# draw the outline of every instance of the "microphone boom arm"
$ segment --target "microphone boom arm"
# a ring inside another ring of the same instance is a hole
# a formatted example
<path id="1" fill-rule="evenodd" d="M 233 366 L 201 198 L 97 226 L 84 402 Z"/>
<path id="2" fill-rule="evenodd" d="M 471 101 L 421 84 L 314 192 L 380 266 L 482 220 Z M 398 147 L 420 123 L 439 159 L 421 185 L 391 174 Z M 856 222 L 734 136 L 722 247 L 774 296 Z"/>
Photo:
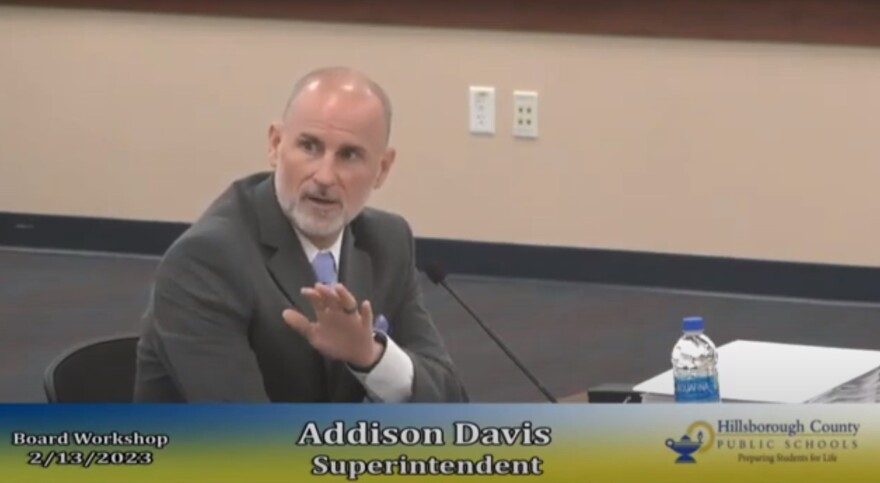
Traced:
<path id="1" fill-rule="evenodd" d="M 486 325 L 482 321 L 470 308 L 444 280 L 440 280 L 436 282 L 443 286 L 478 323 L 483 329 L 504 352 L 528 378 L 537 389 L 552 403 L 557 403 L 556 399 L 537 379 L 518 359 L 506 346 L 494 332 Z"/>

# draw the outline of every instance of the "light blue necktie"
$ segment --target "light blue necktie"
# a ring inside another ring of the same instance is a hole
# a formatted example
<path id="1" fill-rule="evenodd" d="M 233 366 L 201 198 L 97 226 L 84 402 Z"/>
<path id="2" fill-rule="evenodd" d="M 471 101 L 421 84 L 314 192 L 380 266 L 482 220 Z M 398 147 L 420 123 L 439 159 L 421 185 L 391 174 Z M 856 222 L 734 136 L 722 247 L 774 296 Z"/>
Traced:
<path id="1" fill-rule="evenodd" d="M 318 282 L 328 285 L 334 285 L 337 281 L 337 274 L 336 265 L 332 253 L 327 251 L 323 251 L 318 253 L 312 263 Z"/>

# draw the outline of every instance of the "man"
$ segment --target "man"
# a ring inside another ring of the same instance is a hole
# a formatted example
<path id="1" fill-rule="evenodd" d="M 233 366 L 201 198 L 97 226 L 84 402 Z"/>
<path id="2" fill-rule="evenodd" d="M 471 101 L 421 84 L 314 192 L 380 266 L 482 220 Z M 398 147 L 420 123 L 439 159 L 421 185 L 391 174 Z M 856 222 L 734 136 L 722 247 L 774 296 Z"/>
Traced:
<path id="1" fill-rule="evenodd" d="M 235 182 L 167 252 L 158 269 L 139 344 L 135 401 L 436 402 L 467 401 L 467 396 L 421 298 L 415 270 L 413 240 L 409 225 L 399 216 L 364 207 L 372 190 L 382 187 L 395 160 L 395 151 L 389 147 L 391 105 L 381 87 L 362 74 L 347 68 L 327 68 L 310 73 L 297 83 L 280 121 L 269 126 L 269 155 L 272 172 L 253 175 Z"/>

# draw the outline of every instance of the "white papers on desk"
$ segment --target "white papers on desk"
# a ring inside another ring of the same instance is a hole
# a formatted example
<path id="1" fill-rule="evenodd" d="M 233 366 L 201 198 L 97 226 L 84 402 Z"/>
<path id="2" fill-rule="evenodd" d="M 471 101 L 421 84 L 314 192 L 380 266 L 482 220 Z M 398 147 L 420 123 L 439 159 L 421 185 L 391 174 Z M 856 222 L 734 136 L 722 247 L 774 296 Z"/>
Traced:
<path id="1" fill-rule="evenodd" d="M 880 402 L 880 351 L 874 351 L 737 340 L 718 348 L 719 385 L 722 401 L 737 402 L 802 403 Z M 634 390 L 644 393 L 642 402 L 674 402 L 674 387 L 671 369 L 636 386 Z"/>

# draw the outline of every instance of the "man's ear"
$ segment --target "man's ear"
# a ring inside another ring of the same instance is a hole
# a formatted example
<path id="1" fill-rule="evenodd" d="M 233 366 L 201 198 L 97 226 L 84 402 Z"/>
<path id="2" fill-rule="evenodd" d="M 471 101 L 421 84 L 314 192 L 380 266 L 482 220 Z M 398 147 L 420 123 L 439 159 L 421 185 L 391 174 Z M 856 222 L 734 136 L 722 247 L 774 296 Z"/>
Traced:
<path id="1" fill-rule="evenodd" d="M 278 159 L 280 154 L 280 150 L 282 138 L 282 124 L 276 121 L 271 123 L 268 130 L 268 154 L 270 166 L 274 168 L 277 166 Z"/>
<path id="2" fill-rule="evenodd" d="M 378 175 L 374 184 L 374 189 L 380 188 L 384 183 L 396 159 L 396 150 L 392 148 L 387 148 L 385 153 L 380 162 L 380 170 Z"/>

